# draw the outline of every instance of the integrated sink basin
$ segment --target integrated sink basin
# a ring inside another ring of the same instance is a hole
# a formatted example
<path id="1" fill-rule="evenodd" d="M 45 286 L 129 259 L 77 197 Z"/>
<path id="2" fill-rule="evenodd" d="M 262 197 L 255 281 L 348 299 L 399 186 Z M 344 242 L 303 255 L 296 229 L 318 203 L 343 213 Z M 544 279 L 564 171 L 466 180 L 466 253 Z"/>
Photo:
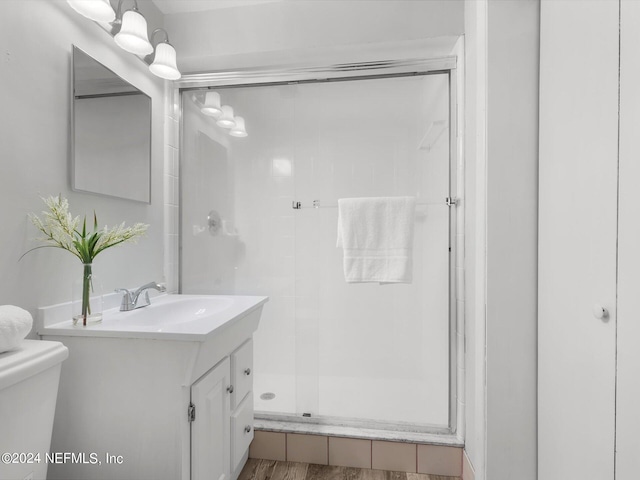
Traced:
<path id="1" fill-rule="evenodd" d="M 233 324 L 236 320 L 261 307 L 269 297 L 255 296 L 192 295 L 174 294 L 176 295 L 163 295 L 152 298 L 151 305 L 130 311 L 119 311 L 118 307 L 103 311 L 103 322 L 86 326 L 75 325 L 69 320 L 58 321 L 62 305 L 41 309 L 41 314 L 44 318 L 38 331 L 40 335 L 94 336 L 103 337 L 149 338 L 165 340 L 205 340 L 209 336 Z M 57 308 L 57 315 L 46 311 L 50 308 Z"/>
<path id="2" fill-rule="evenodd" d="M 103 320 L 108 328 L 141 328 L 160 329 L 179 324 L 203 320 L 226 310 L 233 305 L 234 299 L 230 297 L 212 296 L 168 295 L 157 298 L 151 305 L 133 310 L 124 312 L 115 309 L 111 309 L 103 315 Z"/>

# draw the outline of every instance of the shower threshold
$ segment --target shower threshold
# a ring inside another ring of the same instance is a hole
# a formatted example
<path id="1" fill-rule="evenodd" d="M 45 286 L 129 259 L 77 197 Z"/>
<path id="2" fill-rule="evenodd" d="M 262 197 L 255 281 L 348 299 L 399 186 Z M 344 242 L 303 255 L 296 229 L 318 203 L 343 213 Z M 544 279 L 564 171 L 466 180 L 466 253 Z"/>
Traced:
<path id="1" fill-rule="evenodd" d="M 333 417 L 302 417 L 293 415 L 273 414 L 262 412 L 255 412 L 254 429 L 260 431 L 317 435 L 351 438 L 437 445 L 463 447 L 464 441 L 445 427 L 423 427 L 425 431 L 417 431 L 416 427 L 411 425 L 372 422 L 365 420 L 355 420 Z"/>

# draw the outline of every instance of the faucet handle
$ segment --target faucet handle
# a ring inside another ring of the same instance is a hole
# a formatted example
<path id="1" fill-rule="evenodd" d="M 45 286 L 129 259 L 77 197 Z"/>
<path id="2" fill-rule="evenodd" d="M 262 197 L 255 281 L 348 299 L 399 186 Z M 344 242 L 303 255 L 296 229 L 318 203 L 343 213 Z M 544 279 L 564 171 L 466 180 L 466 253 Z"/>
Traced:
<path id="1" fill-rule="evenodd" d="M 148 290 L 144 290 L 141 296 L 138 296 L 138 298 L 136 302 L 135 307 L 136 308 L 144 307 L 150 305 L 150 299 Z"/>
<path id="2" fill-rule="evenodd" d="M 114 292 L 122 292 L 123 294 L 121 303 L 120 307 L 120 311 L 126 311 L 131 310 L 131 308 L 133 304 L 132 296 L 132 292 L 128 289 L 124 288 L 118 288 L 114 290 L 116 291 Z"/>

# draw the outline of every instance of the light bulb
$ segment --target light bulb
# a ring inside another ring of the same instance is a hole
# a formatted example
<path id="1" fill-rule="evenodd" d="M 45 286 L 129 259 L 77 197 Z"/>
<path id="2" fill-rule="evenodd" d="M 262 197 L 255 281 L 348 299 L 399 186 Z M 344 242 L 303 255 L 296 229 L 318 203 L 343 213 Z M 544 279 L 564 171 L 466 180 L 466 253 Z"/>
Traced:
<path id="1" fill-rule="evenodd" d="M 215 92 L 207 92 L 205 96 L 204 106 L 200 109 L 203 114 L 217 118 L 223 114 L 220 104 L 221 101 L 219 93 Z"/>
<path id="2" fill-rule="evenodd" d="M 97 22 L 109 23 L 115 21 L 116 14 L 108 0 L 67 0 L 67 3 L 78 13 L 85 17 Z"/>
<path id="3" fill-rule="evenodd" d="M 122 19 L 122 23 L 120 31 L 115 35 L 114 40 L 121 48 L 130 53 L 138 55 L 147 55 L 153 52 L 153 47 L 148 39 L 147 32 L 147 23 L 144 17 L 138 12 L 134 10 L 129 10 L 124 13 Z"/>
<path id="4" fill-rule="evenodd" d="M 235 119 L 235 126 L 230 130 L 229 134 L 235 137 L 245 137 L 248 135 L 245 128 L 245 123 L 244 118 L 240 116 L 236 116 Z"/>
<path id="5" fill-rule="evenodd" d="M 176 52 L 173 46 L 167 43 L 160 43 L 156 46 L 155 55 L 153 63 L 149 66 L 149 70 L 154 74 L 159 77 L 170 80 L 176 80 L 182 77 L 178 69 L 176 63 Z"/>
<path id="6" fill-rule="evenodd" d="M 221 106 L 222 111 L 222 115 L 220 117 L 216 122 L 218 126 L 225 128 L 231 128 L 235 126 L 235 122 L 232 107 L 228 105 Z"/>

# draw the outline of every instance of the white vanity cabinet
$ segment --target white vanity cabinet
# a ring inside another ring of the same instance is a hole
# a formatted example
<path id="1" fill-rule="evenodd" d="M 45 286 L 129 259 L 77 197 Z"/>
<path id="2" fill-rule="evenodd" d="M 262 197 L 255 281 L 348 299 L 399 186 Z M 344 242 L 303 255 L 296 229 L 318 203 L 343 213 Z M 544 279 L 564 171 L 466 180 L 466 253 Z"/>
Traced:
<path id="1" fill-rule="evenodd" d="M 70 321 L 42 325 L 38 330 L 41 337 L 62 342 L 71 352 L 62 372 L 53 430 L 51 451 L 84 453 L 87 459 L 95 458 L 102 463 L 72 462 L 49 464 L 48 478 L 64 480 L 206 480 L 236 480 L 246 461 L 249 445 L 253 437 L 253 400 L 252 389 L 253 333 L 258 326 L 265 297 L 219 297 L 216 303 L 206 298 L 175 295 L 176 299 L 157 299 L 151 306 L 138 311 L 104 317 L 102 325 L 83 329 L 72 326 Z M 197 318 L 191 322 L 161 322 L 163 311 L 171 312 L 190 301 L 198 315 L 209 305 L 230 305 L 208 318 Z M 153 330 L 148 326 L 157 320 L 150 315 L 159 315 L 158 327 Z"/>
<path id="2" fill-rule="evenodd" d="M 251 338 L 239 348 L 195 382 L 191 388 L 191 402 L 189 411 L 191 426 L 192 480 L 203 480 L 214 479 L 219 480 L 236 479 L 246 462 L 249 446 L 253 438 L 253 409 L 252 378 L 253 343 Z"/>

